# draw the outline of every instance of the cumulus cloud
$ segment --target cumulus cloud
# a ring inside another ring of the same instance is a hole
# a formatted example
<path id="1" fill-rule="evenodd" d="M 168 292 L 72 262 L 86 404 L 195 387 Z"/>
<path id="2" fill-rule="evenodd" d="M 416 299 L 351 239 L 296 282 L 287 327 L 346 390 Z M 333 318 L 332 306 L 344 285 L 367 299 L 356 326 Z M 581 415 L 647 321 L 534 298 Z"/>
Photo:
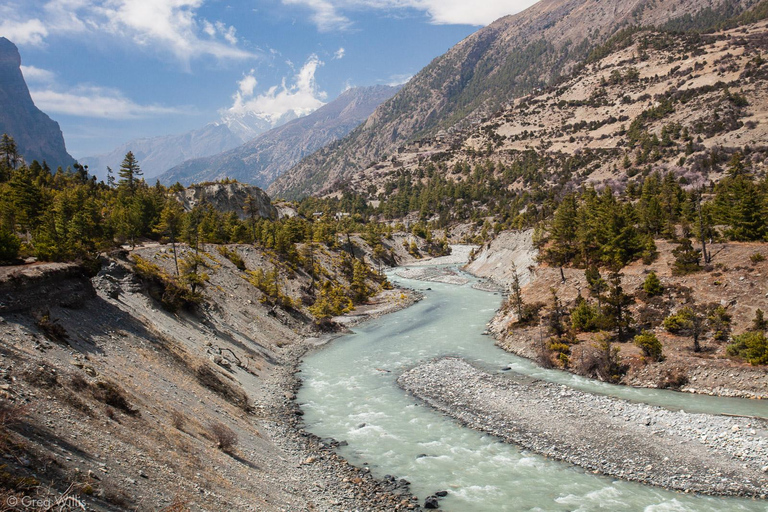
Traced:
<path id="1" fill-rule="evenodd" d="M 115 119 L 135 119 L 173 114 L 180 114 L 185 113 L 182 109 L 157 105 L 140 105 L 127 98 L 118 90 L 92 86 L 81 85 L 71 90 L 64 91 L 51 88 L 30 90 L 31 95 L 36 105 L 42 110 L 48 113 L 55 113 L 81 117 Z"/>
<path id="2" fill-rule="evenodd" d="M 185 62 L 197 57 L 208 55 L 224 59 L 241 59 L 255 57 L 252 53 L 239 47 L 235 28 L 220 21 L 210 21 L 199 16 L 198 12 L 206 0 L 25 0 L 21 8 L 11 7 L 10 12 L 15 13 L 0 24 L 0 35 L 4 35 L 18 44 L 44 44 L 46 38 L 53 34 L 67 36 L 86 34 L 90 37 L 109 35 L 149 49 L 168 52 Z M 27 18 L 21 17 L 16 13 L 27 12 Z"/>
<path id="3" fill-rule="evenodd" d="M 40 83 L 52 82 L 56 76 L 54 72 L 33 66 L 28 66 L 22 65 L 21 70 L 26 82 L 31 83 L 35 82 Z"/>
<path id="4" fill-rule="evenodd" d="M 315 78 L 316 70 L 324 64 L 314 53 L 294 76 L 291 84 L 284 78 L 279 86 L 273 86 L 261 94 L 255 94 L 257 82 L 253 69 L 238 82 L 238 89 L 233 98 L 233 106 L 221 113 L 225 116 L 252 114 L 272 122 L 276 122 L 287 113 L 294 112 L 299 116 L 307 114 L 324 105 L 324 101 L 327 97 L 326 93 L 318 90 Z"/>
<path id="5" fill-rule="evenodd" d="M 433 24 L 445 24 L 486 25 L 503 16 L 516 13 L 534 4 L 538 0 L 477 0 L 470 2 L 466 0 L 281 0 L 286 5 L 302 5 L 312 10 L 311 18 L 321 31 L 342 30 L 351 26 L 351 21 L 344 12 L 355 10 L 393 10 L 408 9 L 426 12 Z"/>
<path id="6" fill-rule="evenodd" d="M 334 54 L 333 58 L 337 60 L 340 59 L 342 59 L 345 55 L 345 49 L 344 47 L 340 47 Z"/>
<path id="7" fill-rule="evenodd" d="M 43 44 L 45 38 L 48 34 L 48 30 L 42 21 L 36 18 L 22 20 L 15 18 L 5 18 L 0 24 L 0 36 L 5 37 L 16 44 L 21 45 L 39 46 Z"/>

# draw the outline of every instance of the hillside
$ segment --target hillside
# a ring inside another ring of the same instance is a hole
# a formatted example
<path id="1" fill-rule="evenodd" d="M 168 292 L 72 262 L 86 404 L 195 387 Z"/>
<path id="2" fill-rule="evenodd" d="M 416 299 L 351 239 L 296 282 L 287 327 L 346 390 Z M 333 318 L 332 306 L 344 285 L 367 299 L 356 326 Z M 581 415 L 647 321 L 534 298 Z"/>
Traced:
<path id="1" fill-rule="evenodd" d="M 340 141 L 321 150 L 309 157 L 274 183 L 268 191 L 274 195 L 297 196 L 332 190 L 362 169 L 393 155 L 408 142 L 453 134 L 472 125 L 505 105 L 514 98 L 554 83 L 573 70 L 596 48 L 624 27 L 665 25 L 681 19 L 680 25 L 693 27 L 729 17 L 753 5 L 755 1 L 721 2 L 711 6 L 710 2 L 677 0 L 622 2 L 615 0 L 609 2 L 565 0 L 545 0 L 516 15 L 503 18 L 475 33 L 435 60 L 409 81 L 397 95 L 377 109 L 366 122 Z"/>
<path id="2" fill-rule="evenodd" d="M 6 38 L 0 36 L 0 135 L 7 134 L 16 141 L 18 152 L 28 164 L 35 160 L 42 164 L 43 160 L 53 169 L 59 166 L 65 168 L 74 163 L 74 159 L 67 153 L 63 136 L 59 125 L 35 106 L 21 71 L 21 58 L 16 46 Z"/>
<path id="3" fill-rule="evenodd" d="M 384 101 L 390 98 L 399 88 L 386 86 L 352 88 L 341 94 L 338 98 L 306 116 L 292 121 L 258 136 L 243 145 L 229 151 L 209 157 L 189 160 L 168 170 L 158 178 L 164 183 L 171 184 L 178 181 L 185 185 L 196 182 L 212 181 L 228 177 L 263 187 L 268 186 L 282 173 L 316 150 L 344 136 L 363 121 Z"/>
<path id="4" fill-rule="evenodd" d="M 583 67 L 578 73 L 556 86 L 517 100 L 476 126 L 454 135 L 422 140 L 405 146 L 396 155 L 368 167 L 347 178 L 343 188 L 366 194 L 371 199 L 392 199 L 392 190 L 401 191 L 400 181 L 404 175 L 414 183 L 429 184 L 427 177 L 437 176 L 449 182 L 471 185 L 475 177 L 468 171 L 481 164 L 485 181 L 492 176 L 510 197 L 534 203 L 547 194 L 546 187 L 567 191 L 583 183 L 608 184 L 618 190 L 653 171 L 670 172 L 692 184 L 718 180 L 731 153 L 743 148 L 756 152 L 750 157 L 756 171 L 763 169 L 768 135 L 768 76 L 764 59 L 768 48 L 768 25 L 765 21 L 707 35 L 674 35 L 650 30 L 633 33 L 600 59 Z M 434 199 L 431 212 L 456 211 L 456 204 Z"/>

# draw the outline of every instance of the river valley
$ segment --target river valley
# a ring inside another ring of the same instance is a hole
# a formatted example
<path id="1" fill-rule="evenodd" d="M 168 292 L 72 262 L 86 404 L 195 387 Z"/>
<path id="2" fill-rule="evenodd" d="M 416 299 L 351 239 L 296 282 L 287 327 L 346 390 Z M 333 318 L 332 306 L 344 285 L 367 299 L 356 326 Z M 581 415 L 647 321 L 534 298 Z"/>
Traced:
<path id="1" fill-rule="evenodd" d="M 442 510 L 460 511 L 535 510 L 613 510 L 680 511 L 767 510 L 765 501 L 703 496 L 681 493 L 589 473 L 579 467 L 545 458 L 466 427 L 419 402 L 398 387 L 396 380 L 401 374 L 421 362 L 441 356 L 457 356 L 488 372 L 523 381 L 540 379 L 583 390 L 691 412 L 721 413 L 768 417 L 768 407 L 763 402 L 683 394 L 669 391 L 626 388 L 595 382 L 555 370 L 545 370 L 495 347 L 491 338 L 481 335 L 500 302 L 500 295 L 473 289 L 474 278 L 462 285 L 404 279 L 393 275 L 392 279 L 398 284 L 424 292 L 425 299 L 412 307 L 360 325 L 352 335 L 342 337 L 304 359 L 300 375 L 304 383 L 298 396 L 308 430 L 322 437 L 329 437 L 349 443 L 338 450 L 355 465 L 367 465 L 376 476 L 394 475 L 411 481 L 411 491 L 422 499 L 443 489 L 449 494 L 439 502 Z"/>

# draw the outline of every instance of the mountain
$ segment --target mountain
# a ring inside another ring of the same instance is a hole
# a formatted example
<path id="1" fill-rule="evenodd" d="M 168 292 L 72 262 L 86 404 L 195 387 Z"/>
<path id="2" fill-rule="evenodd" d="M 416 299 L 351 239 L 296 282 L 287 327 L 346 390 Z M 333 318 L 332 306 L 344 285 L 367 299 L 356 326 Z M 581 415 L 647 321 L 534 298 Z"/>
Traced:
<path id="1" fill-rule="evenodd" d="M 21 71 L 21 58 L 17 47 L 6 38 L 0 36 L 0 134 L 6 133 L 14 138 L 20 153 L 29 164 L 32 160 L 45 161 L 54 169 L 58 166 L 65 167 L 74 163 L 74 158 L 67 153 L 63 136 L 59 125 L 35 106 Z"/>
<path id="2" fill-rule="evenodd" d="M 447 186 L 429 191 L 429 177 L 434 187 L 444 180 L 466 188 L 479 181 L 496 179 L 495 189 L 509 193 L 512 199 L 496 200 L 507 212 L 515 211 L 511 201 L 520 192 L 539 209 L 549 198 L 587 183 L 622 190 L 631 185 L 639 190 L 643 178 L 655 171 L 683 178 L 688 187 L 719 181 L 733 153 L 741 152 L 755 176 L 764 176 L 768 166 L 768 64 L 764 56 L 768 48 L 768 18 L 758 22 L 706 34 L 665 32 L 652 29 L 635 31 L 617 43 L 600 48 L 593 60 L 559 84 L 517 99 L 482 122 L 449 136 L 426 139 L 403 145 L 394 157 L 371 164 L 348 176 L 343 186 L 370 199 L 403 204 L 401 215 L 414 211 L 413 203 L 424 217 L 456 215 L 462 202 L 478 213 L 478 205 L 463 201 L 465 195 Z M 481 203 L 487 199 L 477 192 L 472 199 Z M 416 185 L 426 185 L 420 196 Z M 404 195 L 411 188 L 415 189 L 411 196 Z M 761 16 L 768 17 L 768 8 Z"/>
<path id="3" fill-rule="evenodd" d="M 264 187 L 271 183 L 283 172 L 297 163 L 305 156 L 349 133 L 372 113 L 376 107 L 394 95 L 400 88 L 387 86 L 375 86 L 349 89 L 336 99 L 310 114 L 273 129 L 236 148 L 214 156 L 186 161 L 160 176 L 160 180 L 165 183 L 174 183 L 178 181 L 184 184 L 212 181 L 226 177 Z"/>
<path id="4" fill-rule="evenodd" d="M 477 123 L 515 98 L 554 83 L 576 69 L 594 50 L 607 41 L 617 42 L 630 30 L 620 31 L 631 26 L 660 26 L 677 23 L 676 28 L 706 27 L 714 20 L 728 18 L 756 4 L 756 0 L 740 0 L 713 2 L 706 0 L 543 0 L 519 14 L 502 18 L 473 34 L 436 59 L 409 81 L 398 94 L 382 105 L 360 126 L 339 142 L 320 150 L 283 175 L 270 186 L 269 194 L 290 197 L 327 192 L 339 186 L 353 173 L 394 154 L 408 142 L 449 135 Z"/>
<path id="5" fill-rule="evenodd" d="M 200 129 L 181 134 L 137 139 L 126 143 L 105 154 L 83 158 L 79 161 L 84 165 L 88 165 L 90 173 L 94 174 L 100 178 L 106 177 L 106 167 L 111 167 L 116 173 L 128 150 L 132 152 L 138 161 L 146 180 L 152 179 L 184 160 L 218 153 L 232 148 L 242 144 L 243 140 L 229 129 L 225 124 L 217 123 L 211 123 Z"/>

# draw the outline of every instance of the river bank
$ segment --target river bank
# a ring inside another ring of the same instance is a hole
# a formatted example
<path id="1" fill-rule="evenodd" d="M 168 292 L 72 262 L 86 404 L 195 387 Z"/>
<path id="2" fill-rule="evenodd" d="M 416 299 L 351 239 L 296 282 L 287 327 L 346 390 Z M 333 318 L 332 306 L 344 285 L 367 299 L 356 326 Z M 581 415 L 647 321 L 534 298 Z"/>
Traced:
<path id="1" fill-rule="evenodd" d="M 768 433 L 766 421 L 749 418 L 685 413 L 588 393 L 541 381 L 516 381 L 479 370 L 461 359 L 443 358 L 421 364 L 403 374 L 397 381 L 403 389 L 445 414 L 472 428 L 491 434 L 540 454 L 577 465 L 588 471 L 681 491 L 715 495 L 765 497 L 768 492 L 768 448 L 765 443 Z"/>

